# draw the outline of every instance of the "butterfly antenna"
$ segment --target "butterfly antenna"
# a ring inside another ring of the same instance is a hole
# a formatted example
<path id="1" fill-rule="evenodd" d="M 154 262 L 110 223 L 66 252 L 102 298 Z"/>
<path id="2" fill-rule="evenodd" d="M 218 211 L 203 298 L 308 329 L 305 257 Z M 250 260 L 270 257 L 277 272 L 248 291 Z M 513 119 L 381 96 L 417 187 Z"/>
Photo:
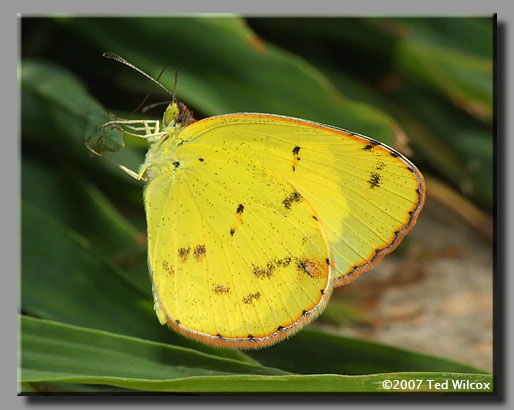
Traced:
<path id="1" fill-rule="evenodd" d="M 175 94 L 170 91 L 163 85 L 158 81 L 143 71 L 127 61 L 120 56 L 114 53 L 110 52 L 106 52 L 102 54 L 106 58 L 111 59 L 118 62 L 128 66 L 141 74 L 159 86 L 169 94 L 172 96 L 172 99 L 175 103 L 176 99 Z M 167 67 L 164 67 L 159 76 L 160 77 L 164 71 Z"/>
<path id="2" fill-rule="evenodd" d="M 175 68 L 174 67 L 175 73 L 175 78 L 174 82 L 173 95 L 175 95 L 177 85 L 178 81 L 178 70 Z"/>
<path id="3" fill-rule="evenodd" d="M 169 104 L 169 101 L 160 101 L 162 102 L 158 102 L 154 103 L 144 106 L 141 110 L 142 113 L 144 113 L 158 106 L 165 105 Z"/>
<path id="4" fill-rule="evenodd" d="M 143 107 L 145 103 L 151 95 L 151 91 L 149 91 L 146 95 L 142 101 L 131 113 L 132 114 L 139 111 L 141 108 L 141 112 L 145 112 L 154 107 L 163 104 L 169 104 L 169 101 L 149 105 L 145 107 Z M 165 71 L 165 70 L 171 66 L 167 65 L 162 68 L 162 69 L 158 76 L 157 76 L 156 80 L 159 81 L 162 75 Z M 175 90 L 174 90 L 172 95 L 174 96 L 175 94 Z M 175 102 L 175 98 L 173 101 Z"/>

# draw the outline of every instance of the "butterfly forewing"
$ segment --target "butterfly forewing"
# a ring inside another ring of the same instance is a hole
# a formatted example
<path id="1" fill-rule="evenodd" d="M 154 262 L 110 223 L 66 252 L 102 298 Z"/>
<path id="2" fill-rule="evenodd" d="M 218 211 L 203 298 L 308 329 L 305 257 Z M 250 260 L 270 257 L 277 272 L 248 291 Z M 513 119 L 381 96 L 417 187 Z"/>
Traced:
<path id="1" fill-rule="evenodd" d="M 266 169 L 282 176 L 312 207 L 325 228 L 333 251 L 336 270 L 334 281 L 339 284 L 347 281 L 373 266 L 384 255 L 391 251 L 414 224 L 424 202 L 424 186 L 423 177 L 411 162 L 392 149 L 374 140 L 335 128 L 297 119 L 266 114 L 231 114 L 204 119 L 186 128 L 181 135 L 188 144 L 209 145 L 256 161 Z"/>

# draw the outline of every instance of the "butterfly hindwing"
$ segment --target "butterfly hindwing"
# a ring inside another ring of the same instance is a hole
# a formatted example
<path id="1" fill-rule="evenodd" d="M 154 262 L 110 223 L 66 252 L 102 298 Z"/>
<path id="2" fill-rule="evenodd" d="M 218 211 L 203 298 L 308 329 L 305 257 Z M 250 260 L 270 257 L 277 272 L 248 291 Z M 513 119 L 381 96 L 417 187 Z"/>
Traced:
<path id="1" fill-rule="evenodd" d="M 224 148 L 201 143 L 190 144 L 186 142 L 176 149 L 174 166 L 150 182 L 145 191 L 145 199 L 149 237 L 148 255 L 156 302 L 171 326 L 192 337 L 213 343 L 238 347 L 251 347 L 252 343 L 273 343 L 315 316 L 328 298 L 331 288 L 331 257 L 326 232 L 310 203 L 279 174 L 270 170 L 250 156 Z"/>

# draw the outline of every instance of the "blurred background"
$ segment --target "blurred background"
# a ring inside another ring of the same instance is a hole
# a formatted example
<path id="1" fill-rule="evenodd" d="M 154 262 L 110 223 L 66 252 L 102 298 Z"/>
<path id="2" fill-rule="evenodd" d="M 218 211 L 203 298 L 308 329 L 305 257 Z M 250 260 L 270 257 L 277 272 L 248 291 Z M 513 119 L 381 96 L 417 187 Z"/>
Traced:
<path id="1" fill-rule="evenodd" d="M 197 119 L 218 114 L 249 111 L 288 115 L 341 127 L 380 140 L 406 154 L 424 174 L 427 184 L 427 200 L 416 225 L 399 248 L 374 268 L 350 284 L 336 290 L 324 314 L 310 326 L 352 338 L 383 343 L 463 362 L 488 371 L 492 370 L 492 322 L 494 161 L 493 62 L 494 20 L 492 16 L 457 18 L 324 18 L 189 17 L 123 18 L 27 17 L 21 19 L 21 55 L 19 71 L 21 101 L 22 245 L 21 308 L 24 315 L 174 343 L 190 343 L 159 326 L 154 316 L 146 262 L 146 238 L 142 186 L 108 162 L 91 157 L 83 145 L 86 140 L 135 171 L 143 161 L 146 143 L 115 132 L 99 141 L 98 126 L 109 120 L 109 112 L 125 118 L 141 118 L 143 114 L 131 112 L 151 90 L 150 102 L 166 101 L 168 97 L 146 79 L 127 67 L 101 57 L 104 50 L 117 53 L 155 78 L 168 65 L 160 81 L 170 89 L 174 88 L 174 70 L 178 70 L 177 97 L 193 110 Z M 280 352 L 290 341 L 249 355 L 271 366 L 273 352 Z M 143 115 L 149 118 L 161 118 L 163 106 Z"/>

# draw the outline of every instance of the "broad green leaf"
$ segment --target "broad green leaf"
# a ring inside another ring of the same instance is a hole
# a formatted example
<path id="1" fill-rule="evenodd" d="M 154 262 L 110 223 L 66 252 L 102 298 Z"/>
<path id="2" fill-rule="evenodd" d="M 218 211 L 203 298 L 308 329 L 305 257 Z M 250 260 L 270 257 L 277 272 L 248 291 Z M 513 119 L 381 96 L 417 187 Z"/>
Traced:
<path id="1" fill-rule="evenodd" d="M 125 389 L 125 388 L 106 385 L 96 384 L 60 383 L 62 382 L 37 382 L 35 383 L 24 383 L 23 388 L 18 390 L 18 394 L 23 395 L 52 394 L 56 393 L 65 394 L 82 394 L 86 395 L 99 394 L 105 395 L 106 394 L 121 394 L 133 392 L 133 390 Z"/>
<path id="2" fill-rule="evenodd" d="M 406 83 L 397 89 L 394 99 L 398 104 L 409 109 L 403 111 L 406 129 L 411 129 L 410 136 L 416 131 L 411 126 L 421 123 L 423 129 L 430 131 L 422 134 L 426 139 L 413 138 L 413 145 L 422 156 L 425 147 L 433 141 L 428 135 L 433 135 L 450 150 L 454 153 L 454 158 L 445 154 L 444 149 L 438 156 L 438 150 L 434 151 L 438 144 L 433 144 L 430 150 L 430 161 L 438 172 L 450 180 L 468 196 L 472 198 L 485 207 L 489 207 L 493 199 L 493 131 L 491 127 L 481 123 L 452 106 L 441 101 L 432 95 L 425 93 L 418 87 Z M 462 172 L 452 172 L 458 167 Z"/>
<path id="3" fill-rule="evenodd" d="M 463 52 L 467 54 L 488 59 L 493 59 L 493 34 L 494 14 L 482 14 L 484 15 L 468 16 L 442 17 L 436 16 L 430 18 L 418 17 L 402 17 L 367 19 L 369 23 L 380 26 L 385 30 L 395 33 L 401 39 L 405 38 L 409 39 L 414 38 L 418 41 L 429 43 L 437 47 L 442 47 L 452 51 Z"/>
<path id="4" fill-rule="evenodd" d="M 103 384 L 126 388 L 150 391 L 191 392 L 389 392 L 383 386 L 383 380 L 422 380 L 418 388 L 409 391 L 429 391 L 428 379 L 435 383 L 455 380 L 466 380 L 476 383 L 489 383 L 490 388 L 480 393 L 493 392 L 492 375 L 437 372 L 432 373 L 424 372 L 374 374 L 362 376 L 346 376 L 333 374 L 311 375 L 288 375 L 276 369 L 259 366 L 231 359 L 222 358 L 191 350 L 103 332 L 54 323 L 47 321 L 21 317 L 21 345 L 23 353 L 21 362 L 20 383 L 53 382 Z M 452 387 L 447 391 L 456 391 Z"/>
<path id="5" fill-rule="evenodd" d="M 373 19 L 357 17 L 296 17 L 258 18 L 248 17 L 249 25 L 266 40 L 292 52 L 320 67 L 329 67 L 334 70 L 349 73 L 356 73 L 366 79 L 373 79 L 381 76 L 386 72 L 390 70 L 393 64 L 392 52 L 397 40 L 397 35 L 376 24 L 372 24 Z M 347 94 L 345 90 L 339 90 L 345 96 L 354 99 Z"/>
<path id="6" fill-rule="evenodd" d="M 125 145 L 120 130 L 99 131 L 99 126 L 113 119 L 90 95 L 83 84 L 70 71 L 49 62 L 29 60 L 22 62 L 20 73 L 21 84 L 22 140 L 23 155 L 31 155 L 39 159 L 44 158 L 55 167 L 76 168 L 85 163 L 93 174 L 99 170 L 106 171 L 115 178 L 116 182 L 107 180 L 104 172 L 103 178 L 107 181 L 106 185 L 117 188 L 138 185 L 133 179 L 105 160 L 93 157 L 85 147 L 85 142 L 97 150 L 120 151 L 113 158 L 120 163 L 135 171 L 143 161 L 143 151 Z M 120 187 L 119 180 L 123 180 L 123 185 Z"/>
<path id="7" fill-rule="evenodd" d="M 445 372 L 468 373 L 486 373 L 485 371 L 471 366 L 454 361 L 390 346 L 309 329 L 304 329 L 296 335 L 267 349 L 247 352 L 248 354 L 264 365 L 278 368 L 295 373 L 307 374 L 318 373 L 331 373 L 351 375 L 360 375 L 378 373 L 401 372 Z"/>
<path id="8" fill-rule="evenodd" d="M 99 252 L 97 254 L 86 239 L 67 229 L 50 216 L 29 203 L 22 203 L 22 308 L 41 317 L 116 331 L 121 333 L 133 331 L 140 335 L 146 334 L 150 338 L 162 335 L 152 322 L 146 323 L 151 317 L 141 307 L 151 308 L 151 299 L 128 284 L 113 265 L 104 260 Z M 146 286 L 150 286 L 149 279 Z"/>
<path id="9" fill-rule="evenodd" d="M 442 17 L 424 18 L 417 17 L 395 18 L 292 18 L 266 19 L 251 19 L 251 23 L 269 39 L 305 57 L 310 61 L 321 61 L 335 70 L 353 72 L 367 79 L 379 79 L 396 71 L 427 86 L 452 101 L 455 105 L 480 119 L 492 121 L 492 99 L 493 15 L 473 18 L 465 17 L 446 18 Z"/>
<path id="10" fill-rule="evenodd" d="M 403 32 L 396 50 L 396 64 L 400 71 L 407 76 L 443 94 L 459 108 L 480 119 L 490 122 L 492 118 L 493 102 L 493 15 L 481 17 L 437 18 L 428 19 L 402 18 L 390 20 L 378 20 L 378 25 L 384 22 L 395 24 L 401 27 Z"/>
<path id="11" fill-rule="evenodd" d="M 133 254 L 136 249 L 136 242 L 141 234 L 134 224 L 122 215 L 120 213 L 98 187 L 90 183 L 73 171 L 63 173 L 61 169 L 50 164 L 34 160 L 27 156 L 22 160 L 22 198 L 36 205 L 74 230 L 79 232 L 93 243 L 101 244 L 101 248 L 108 256 L 124 250 Z M 140 256 L 144 257 L 145 247 L 139 244 Z M 142 209 L 140 218 L 144 219 Z"/>
<path id="12" fill-rule="evenodd" d="M 26 377 L 31 380 L 64 380 L 70 383 L 104 383 L 123 388 L 154 392 L 199 393 L 288 393 L 294 394 L 341 393 L 389 393 L 395 395 L 409 393 L 433 393 L 439 395 L 443 393 L 457 393 L 494 394 L 494 380 L 492 376 L 483 374 L 439 373 L 424 373 L 392 373 L 357 376 L 329 375 L 253 376 L 255 375 L 221 376 L 197 376 L 168 380 L 152 380 L 127 378 L 123 379 L 105 376 L 95 377 L 67 375 L 40 375 L 36 373 L 28 373 Z M 387 389 L 383 387 L 383 381 L 413 381 L 415 387 L 419 381 L 419 388 L 407 389 Z M 436 384 L 440 385 L 448 382 L 449 388 L 444 390 L 436 389 Z M 454 387 L 453 381 L 457 382 L 460 387 Z M 470 383 L 470 388 L 466 388 L 466 382 Z M 481 386 L 478 390 L 475 386 Z"/>
<path id="13" fill-rule="evenodd" d="M 21 69 L 22 99 L 22 118 L 24 135 L 50 135 L 54 132 L 62 133 L 73 136 L 75 142 L 86 141 L 96 150 L 120 151 L 124 145 L 121 131 L 113 129 L 105 129 L 109 136 L 103 139 L 104 128 L 99 130 L 100 125 L 112 120 L 104 109 L 88 94 L 83 85 L 73 74 L 57 66 L 41 61 L 22 62 Z"/>
<path id="14" fill-rule="evenodd" d="M 492 120 L 493 101 L 492 60 L 477 57 L 460 52 L 452 51 L 414 40 L 406 41 L 399 46 L 397 53 L 398 63 L 402 72 L 414 79 L 445 94 L 457 107 L 462 108 L 475 117 L 488 121 Z"/>
<path id="15" fill-rule="evenodd" d="M 146 261 L 146 249 L 144 227 L 137 229 L 134 224 L 122 215 L 102 192 L 94 185 L 72 172 L 64 174 L 50 164 L 33 161 L 27 157 L 22 162 L 22 198 L 64 223 L 69 229 L 78 232 L 91 243 L 95 244 L 95 248 L 116 266 L 122 268 L 120 272 L 123 277 L 143 293 L 151 297 L 151 290 L 148 278 L 148 269 Z M 136 222 L 136 216 L 144 223 L 143 210 L 139 215 L 135 214 L 133 218 Z"/>
<path id="16" fill-rule="evenodd" d="M 50 381 L 67 381 L 60 378 L 88 376 L 161 380 L 205 375 L 240 374 L 265 374 L 274 375 L 286 373 L 277 369 L 268 368 L 242 361 L 201 352 L 197 350 L 139 339 L 87 328 L 72 326 L 50 321 L 21 316 L 21 348 L 23 353 L 21 359 L 21 382 Z"/>

